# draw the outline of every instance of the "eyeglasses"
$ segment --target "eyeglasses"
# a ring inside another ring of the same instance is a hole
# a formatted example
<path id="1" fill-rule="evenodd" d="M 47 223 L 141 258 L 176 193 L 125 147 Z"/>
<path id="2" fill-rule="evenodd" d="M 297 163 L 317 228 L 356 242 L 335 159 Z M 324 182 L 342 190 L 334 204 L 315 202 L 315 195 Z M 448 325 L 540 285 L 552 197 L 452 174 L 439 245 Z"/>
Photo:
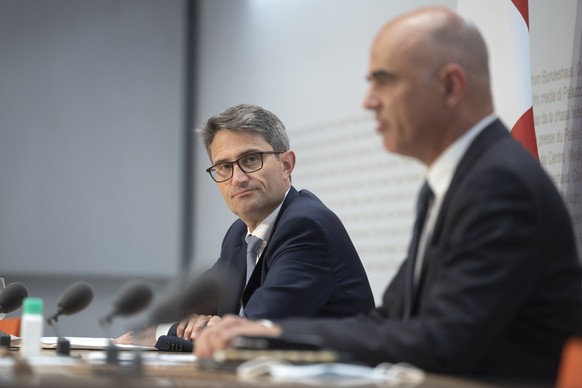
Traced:
<path id="1" fill-rule="evenodd" d="M 263 152 L 255 152 L 246 154 L 242 156 L 237 160 L 230 162 L 222 162 L 212 166 L 206 170 L 215 182 L 220 183 L 228 180 L 233 177 L 234 167 L 235 163 L 245 173 L 253 173 L 263 168 L 263 155 L 272 154 L 282 154 L 282 151 L 265 151 Z"/>

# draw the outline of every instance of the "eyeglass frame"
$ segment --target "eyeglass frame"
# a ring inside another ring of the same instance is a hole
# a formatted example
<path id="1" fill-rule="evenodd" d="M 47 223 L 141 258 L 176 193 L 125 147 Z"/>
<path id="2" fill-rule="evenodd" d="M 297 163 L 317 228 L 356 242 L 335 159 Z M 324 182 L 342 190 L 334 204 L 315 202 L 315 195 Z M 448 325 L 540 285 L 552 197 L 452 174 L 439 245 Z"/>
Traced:
<path id="1" fill-rule="evenodd" d="M 272 154 L 282 154 L 287 151 L 258 151 L 256 152 L 250 152 L 243 155 L 236 160 L 232 161 L 226 161 L 215 164 L 205 170 L 211 177 L 216 183 L 222 183 L 227 181 L 231 179 L 234 175 L 234 166 L 237 165 L 241 171 L 246 174 L 255 172 L 261 170 L 264 166 L 264 160 L 262 156 Z M 259 155 L 261 162 L 260 167 L 254 170 L 250 171 L 245 170 L 240 164 L 240 160 L 251 155 Z M 230 177 L 222 180 L 218 180 L 213 176 L 212 171 L 216 171 L 216 167 L 225 164 L 231 164 L 231 173 Z"/>

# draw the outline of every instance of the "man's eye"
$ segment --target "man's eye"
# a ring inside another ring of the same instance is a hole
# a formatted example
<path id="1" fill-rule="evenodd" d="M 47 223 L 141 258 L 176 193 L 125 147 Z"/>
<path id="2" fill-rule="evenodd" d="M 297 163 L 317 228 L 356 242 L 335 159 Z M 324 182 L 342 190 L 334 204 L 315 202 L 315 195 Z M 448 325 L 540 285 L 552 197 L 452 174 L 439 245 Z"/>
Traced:
<path id="1" fill-rule="evenodd" d="M 368 80 L 372 85 L 376 87 L 380 87 L 392 84 L 396 81 L 396 77 L 395 74 L 382 71 L 377 71 L 372 74 L 368 79 Z"/>
<path id="2" fill-rule="evenodd" d="M 372 83 L 378 87 L 385 86 L 390 84 L 393 82 L 393 78 L 392 78 L 388 76 L 379 76 L 375 78 L 374 78 L 372 82 Z"/>
<path id="3" fill-rule="evenodd" d="M 257 154 L 246 155 L 243 161 L 244 164 L 255 164 L 259 162 L 260 158 L 261 157 Z"/>
<path id="4" fill-rule="evenodd" d="M 231 170 L 232 166 L 230 163 L 225 163 L 223 164 L 218 165 L 214 168 L 218 171 L 216 172 L 224 173 L 222 172 L 227 172 Z"/>

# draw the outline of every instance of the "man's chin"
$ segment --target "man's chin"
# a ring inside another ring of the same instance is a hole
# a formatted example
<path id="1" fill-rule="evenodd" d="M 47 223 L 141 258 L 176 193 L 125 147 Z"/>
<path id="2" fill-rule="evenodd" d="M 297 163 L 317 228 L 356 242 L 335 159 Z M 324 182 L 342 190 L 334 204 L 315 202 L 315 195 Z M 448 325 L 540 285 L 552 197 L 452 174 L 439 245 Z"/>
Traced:
<path id="1" fill-rule="evenodd" d="M 393 153 L 398 153 L 397 148 L 394 142 L 389 139 L 388 140 L 385 136 L 383 143 L 384 147 L 388 152 Z"/>
<path id="2" fill-rule="evenodd" d="M 231 210 L 235 215 L 244 220 L 245 219 L 249 217 L 247 216 L 254 214 L 256 210 L 256 204 L 245 201 L 244 203 L 241 203 L 241 201 L 237 201 L 239 202 L 232 205 Z"/>

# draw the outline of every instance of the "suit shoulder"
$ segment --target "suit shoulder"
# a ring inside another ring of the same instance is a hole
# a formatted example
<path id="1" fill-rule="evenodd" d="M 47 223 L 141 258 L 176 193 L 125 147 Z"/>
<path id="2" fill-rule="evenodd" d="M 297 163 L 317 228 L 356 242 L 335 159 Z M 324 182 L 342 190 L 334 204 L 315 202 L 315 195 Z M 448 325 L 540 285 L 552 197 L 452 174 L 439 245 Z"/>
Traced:
<path id="1" fill-rule="evenodd" d="M 291 203 L 289 205 L 287 210 L 294 214 L 307 216 L 312 215 L 324 216 L 324 215 L 336 217 L 332 210 L 327 207 L 316 195 L 311 192 L 307 190 L 301 190 Z"/>
<path id="2" fill-rule="evenodd" d="M 233 236 L 237 236 L 246 235 L 247 229 L 247 227 L 242 220 L 238 219 L 231 224 L 225 235 L 224 240 L 228 240 L 227 239 L 232 237 Z"/>
<path id="3" fill-rule="evenodd" d="M 289 203 L 280 216 L 279 222 L 285 225 L 294 225 L 303 229 L 307 228 L 314 230 L 323 230 L 329 233 L 333 230 L 345 230 L 343 224 L 338 216 L 331 210 L 316 196 L 311 192 L 307 190 L 301 190 L 291 203 Z"/>

